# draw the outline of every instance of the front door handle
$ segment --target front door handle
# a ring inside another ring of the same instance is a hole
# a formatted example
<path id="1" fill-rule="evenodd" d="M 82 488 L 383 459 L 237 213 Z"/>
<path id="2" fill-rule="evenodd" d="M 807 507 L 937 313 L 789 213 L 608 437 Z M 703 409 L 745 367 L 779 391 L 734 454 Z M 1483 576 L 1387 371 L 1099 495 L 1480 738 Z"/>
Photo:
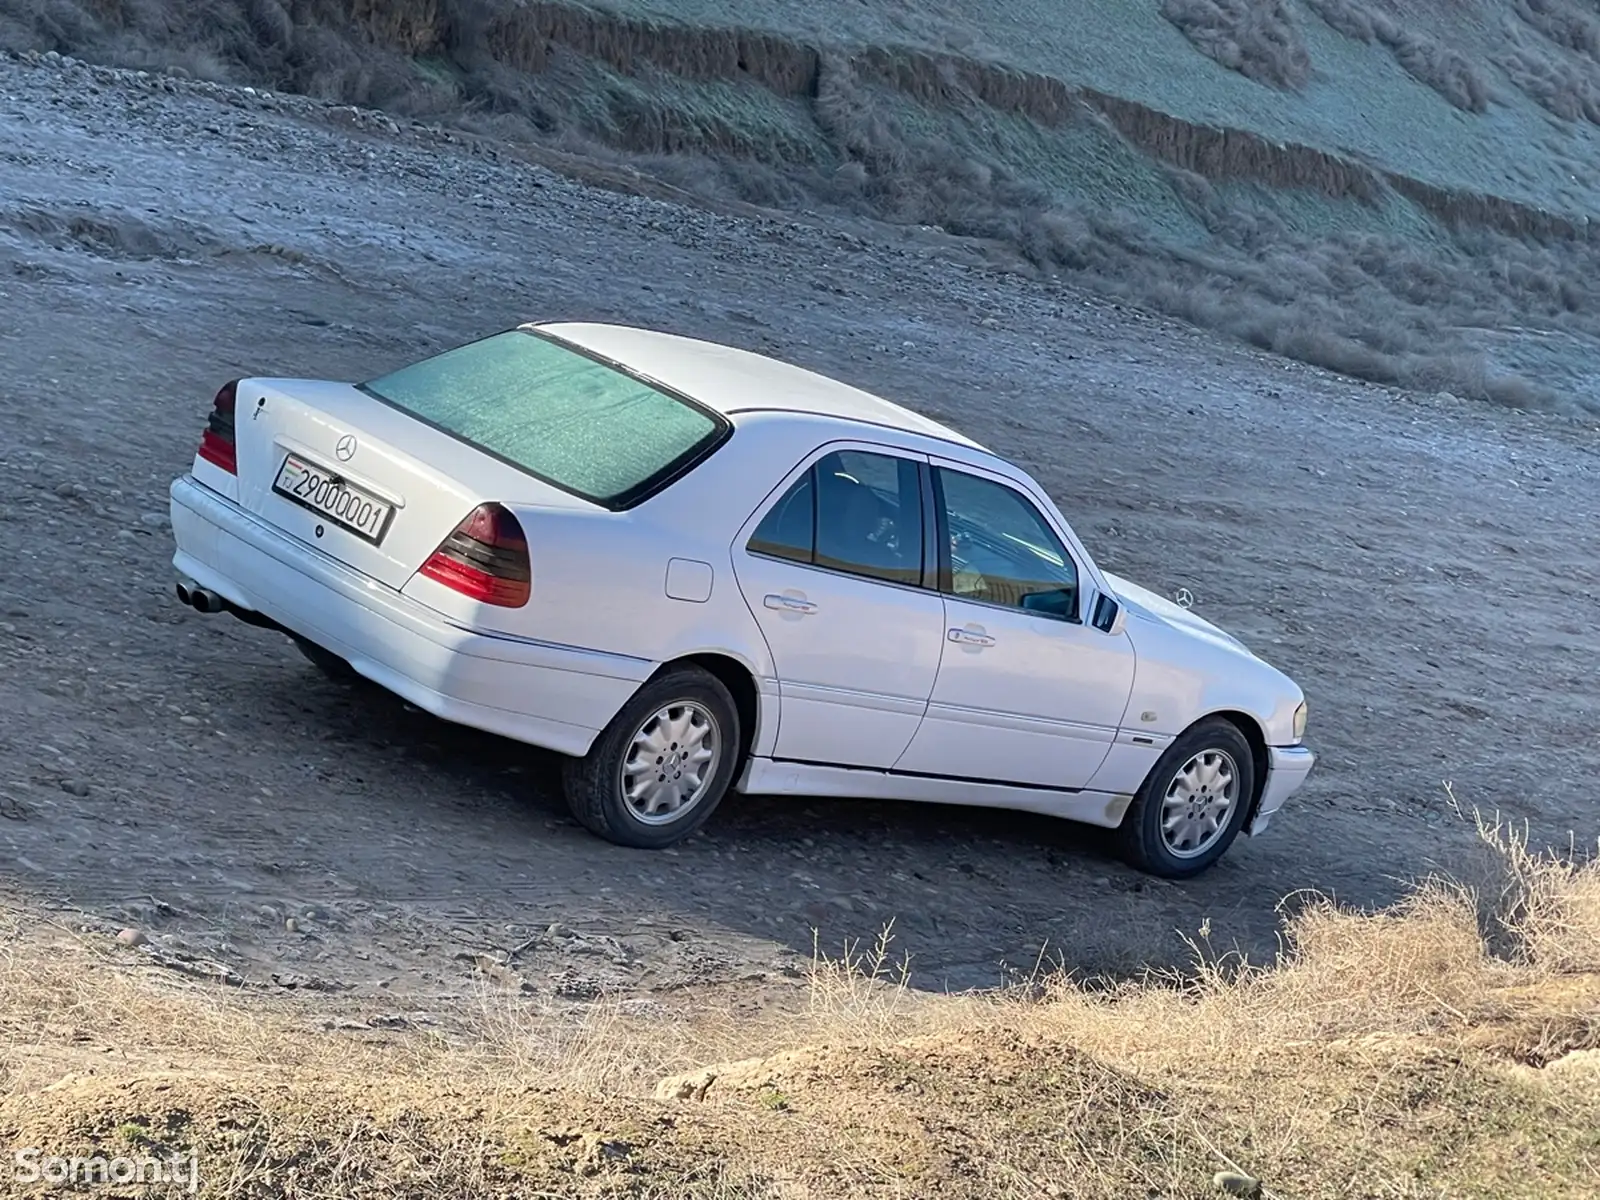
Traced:
<path id="1" fill-rule="evenodd" d="M 950 641 L 966 644 L 985 647 L 995 645 L 995 638 L 984 633 L 961 628 L 950 628 L 947 635 Z"/>
<path id="2" fill-rule="evenodd" d="M 816 603 L 800 598 L 786 595 L 774 594 L 767 594 L 764 598 L 764 606 L 770 609 L 806 614 L 815 612 L 817 608 Z"/>

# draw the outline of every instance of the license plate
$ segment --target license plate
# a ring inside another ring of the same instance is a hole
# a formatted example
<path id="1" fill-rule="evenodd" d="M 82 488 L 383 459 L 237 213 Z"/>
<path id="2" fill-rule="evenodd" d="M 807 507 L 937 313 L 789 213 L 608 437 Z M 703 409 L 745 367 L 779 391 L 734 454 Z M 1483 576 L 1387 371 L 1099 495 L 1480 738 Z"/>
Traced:
<path id="1" fill-rule="evenodd" d="M 274 491 L 376 544 L 381 541 L 393 512 L 393 506 L 354 486 L 333 472 L 289 454 L 282 464 L 273 484 Z"/>

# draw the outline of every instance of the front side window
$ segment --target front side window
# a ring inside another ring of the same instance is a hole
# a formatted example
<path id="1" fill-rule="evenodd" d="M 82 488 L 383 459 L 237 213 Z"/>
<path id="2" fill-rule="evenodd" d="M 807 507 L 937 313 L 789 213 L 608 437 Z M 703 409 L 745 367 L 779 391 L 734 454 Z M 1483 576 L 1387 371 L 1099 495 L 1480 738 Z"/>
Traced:
<path id="1" fill-rule="evenodd" d="M 942 590 L 962 599 L 1020 609 L 1057 619 L 1078 620 L 1079 581 L 1075 562 L 1035 505 L 1018 491 L 994 481 L 950 469 L 935 469 L 935 494 L 939 502 L 945 538 L 940 569 L 940 585 Z"/>
<path id="2" fill-rule="evenodd" d="M 764 517 L 750 540 L 749 551 L 873 579 L 915 586 L 921 584 L 923 553 L 923 519 L 918 468 L 914 461 L 870 452 L 848 450 L 829 453 L 810 468 Z"/>

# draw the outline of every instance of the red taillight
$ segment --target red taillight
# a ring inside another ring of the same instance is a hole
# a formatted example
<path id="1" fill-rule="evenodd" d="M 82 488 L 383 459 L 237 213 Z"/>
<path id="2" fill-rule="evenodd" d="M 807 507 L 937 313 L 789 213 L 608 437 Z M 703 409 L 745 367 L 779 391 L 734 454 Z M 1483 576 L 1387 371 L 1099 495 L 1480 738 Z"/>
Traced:
<path id="1" fill-rule="evenodd" d="M 235 435 L 235 418 L 237 379 L 226 384 L 217 392 L 198 450 L 198 456 L 231 474 L 237 474 Z"/>
<path id="2" fill-rule="evenodd" d="M 531 566 L 525 535 L 515 516 L 498 503 L 482 504 L 464 519 L 422 566 L 419 573 L 473 599 L 498 606 L 519 607 L 527 602 L 531 594 Z"/>

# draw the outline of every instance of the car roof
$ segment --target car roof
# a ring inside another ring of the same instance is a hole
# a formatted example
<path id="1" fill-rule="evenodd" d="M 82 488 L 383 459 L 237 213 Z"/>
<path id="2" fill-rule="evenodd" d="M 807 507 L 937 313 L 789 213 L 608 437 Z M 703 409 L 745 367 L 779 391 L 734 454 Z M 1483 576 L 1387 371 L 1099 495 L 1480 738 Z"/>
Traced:
<path id="1" fill-rule="evenodd" d="M 760 354 L 702 340 L 646 329 L 605 323 L 543 322 L 530 326 L 600 356 L 685 395 L 736 422 L 739 413 L 787 412 L 876 425 L 949 442 L 988 453 L 985 447 L 958 431 L 885 399 L 804 368 Z"/>

